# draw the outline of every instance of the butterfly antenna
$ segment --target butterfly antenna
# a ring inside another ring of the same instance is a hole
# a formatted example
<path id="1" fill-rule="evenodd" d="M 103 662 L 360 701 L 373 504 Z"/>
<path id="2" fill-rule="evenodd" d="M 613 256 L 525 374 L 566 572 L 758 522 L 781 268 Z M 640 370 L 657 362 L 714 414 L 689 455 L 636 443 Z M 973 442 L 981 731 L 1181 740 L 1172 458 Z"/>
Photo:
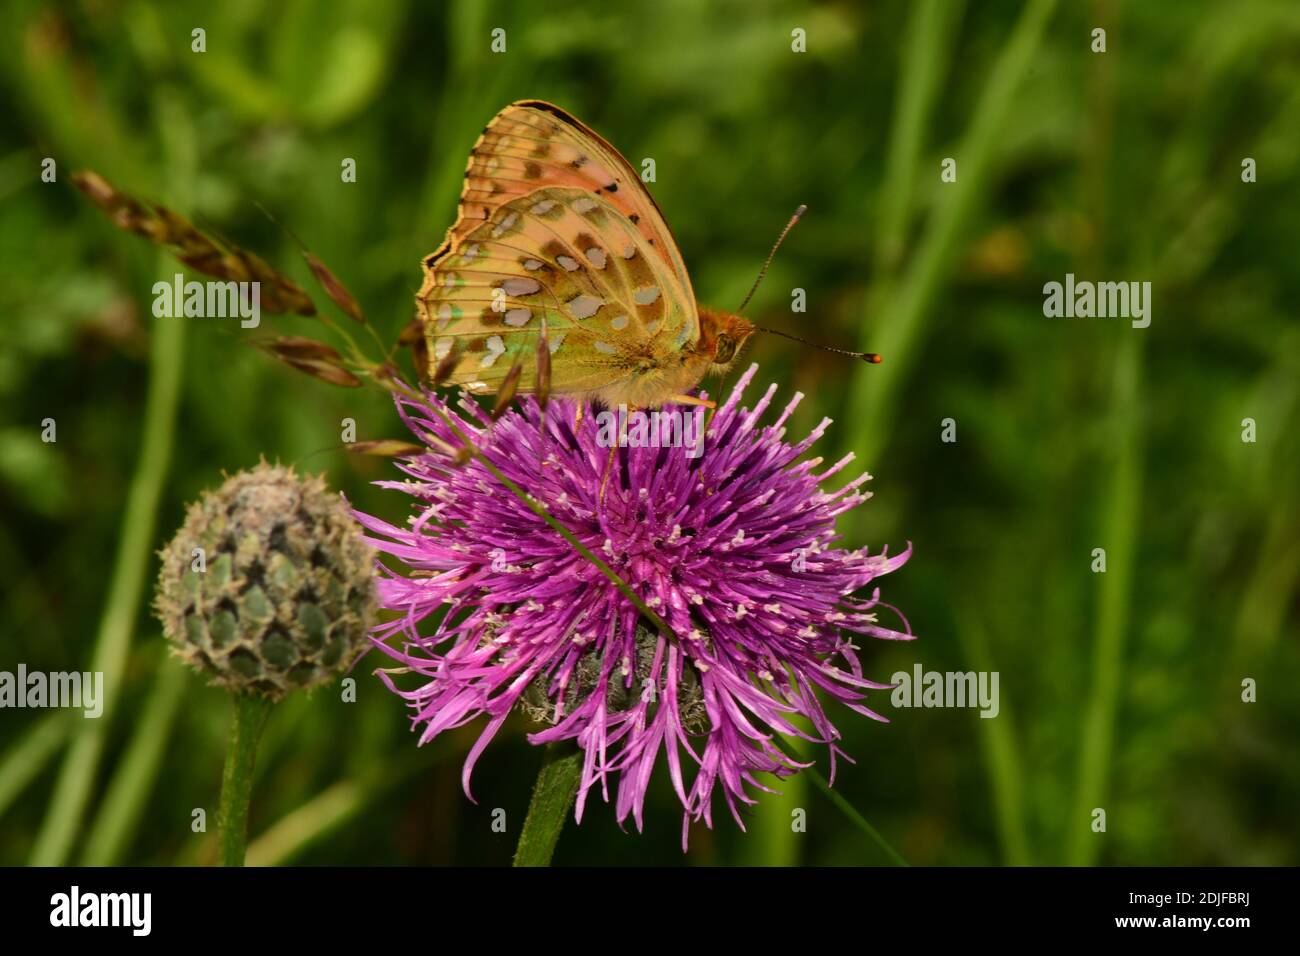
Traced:
<path id="1" fill-rule="evenodd" d="M 820 345 L 786 332 L 762 327 L 754 326 L 754 330 L 784 337 L 811 347 L 857 359 L 872 364 L 880 364 L 881 357 L 878 353 L 852 351 L 830 346 Z M 742 312 L 754 294 L 765 275 L 777 251 L 790 231 L 806 211 L 808 206 L 801 204 L 781 232 L 749 292 L 737 311 Z"/>
<path id="2" fill-rule="evenodd" d="M 782 331 L 758 326 L 754 326 L 755 331 L 771 334 L 786 338 L 817 349 L 860 360 L 869 364 L 881 364 L 882 358 L 878 353 L 847 350 L 836 347 L 823 345 L 809 341 L 798 336 Z"/>
<path id="3" fill-rule="evenodd" d="M 741 313 L 752 298 L 764 277 L 777 251 L 790 231 L 806 211 L 807 205 L 801 204 L 780 233 L 773 247 L 748 293 L 737 310 L 737 313 Z"/>

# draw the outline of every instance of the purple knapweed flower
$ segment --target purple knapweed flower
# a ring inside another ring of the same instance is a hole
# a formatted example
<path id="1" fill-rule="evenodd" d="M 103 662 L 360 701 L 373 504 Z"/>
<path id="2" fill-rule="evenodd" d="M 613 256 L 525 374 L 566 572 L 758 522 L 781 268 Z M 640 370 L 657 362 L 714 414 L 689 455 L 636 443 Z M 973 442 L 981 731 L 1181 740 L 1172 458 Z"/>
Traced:
<path id="1" fill-rule="evenodd" d="M 756 774 L 789 775 L 806 766 L 781 750 L 775 735 L 786 734 L 829 745 L 832 780 L 840 735 L 824 712 L 817 692 L 869 717 L 885 721 L 863 703 L 866 691 L 891 687 L 864 678 L 852 637 L 911 638 L 905 618 L 899 631 L 878 624 L 879 592 L 853 595 L 908 560 L 910 549 L 894 557 L 836 547 L 835 517 L 870 497 L 860 490 L 867 474 L 830 493 L 819 486 L 851 462 L 852 454 L 818 475 L 819 459 L 798 461 L 830 423 L 826 420 L 795 445 L 784 441 L 785 424 L 801 397 L 796 395 L 773 425 L 760 425 L 776 385 L 749 411 L 738 403 L 758 367 L 752 365 L 710 422 L 701 447 L 622 447 L 600 497 L 609 458 L 608 432 L 590 407 L 575 428 L 573 402 L 553 400 L 545 416 L 530 397 L 495 423 L 468 398 L 455 410 L 436 396 L 398 400 L 399 414 L 431 450 L 399 462 L 408 480 L 378 482 L 413 496 L 415 512 L 404 529 L 358 512 L 374 546 L 406 565 L 404 569 L 379 565 L 380 605 L 401 615 L 375 629 L 376 645 L 426 682 L 400 691 L 386 672 L 379 676 L 411 705 L 422 743 L 485 714 L 488 719 L 462 770 L 466 795 L 474 762 L 516 708 L 546 726 L 527 738 L 536 745 L 571 739 L 585 752 L 575 815 L 580 822 L 587 794 L 596 784 L 607 801 L 614 786 L 618 822 L 632 814 L 639 830 L 648 782 L 661 750 L 684 810 L 683 843 L 692 818 L 710 824 L 715 785 L 743 830 L 738 803 L 755 803 L 748 789 L 769 790 Z M 505 475 L 545 504 L 552 515 L 617 572 L 673 632 L 665 637 L 601 571 L 477 462 L 453 463 L 445 448 L 460 444 L 441 415 L 447 415 Z M 700 425 L 704 410 L 674 408 Z M 804 716 L 812 734 L 791 721 Z"/>

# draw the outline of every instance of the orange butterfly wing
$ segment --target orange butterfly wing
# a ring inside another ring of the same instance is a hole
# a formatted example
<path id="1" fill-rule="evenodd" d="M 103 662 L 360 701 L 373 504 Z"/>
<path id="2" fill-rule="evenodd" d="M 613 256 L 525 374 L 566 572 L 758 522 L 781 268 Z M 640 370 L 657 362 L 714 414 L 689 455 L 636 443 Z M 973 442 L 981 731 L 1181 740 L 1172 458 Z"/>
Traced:
<path id="1" fill-rule="evenodd" d="M 463 353 L 448 382 L 492 392 L 513 364 L 536 350 L 544 330 L 552 353 L 552 390 L 559 392 L 595 392 L 630 376 L 653 374 L 678 352 L 699 340 L 699 319 L 686 268 L 661 212 L 632 169 L 611 145 L 560 108 L 536 100 L 507 106 L 488 126 L 470 154 L 458 218 L 440 249 L 425 259 L 425 280 L 417 298 L 435 363 L 456 344 Z M 533 362 L 522 362 L 521 392 L 535 388 Z"/>

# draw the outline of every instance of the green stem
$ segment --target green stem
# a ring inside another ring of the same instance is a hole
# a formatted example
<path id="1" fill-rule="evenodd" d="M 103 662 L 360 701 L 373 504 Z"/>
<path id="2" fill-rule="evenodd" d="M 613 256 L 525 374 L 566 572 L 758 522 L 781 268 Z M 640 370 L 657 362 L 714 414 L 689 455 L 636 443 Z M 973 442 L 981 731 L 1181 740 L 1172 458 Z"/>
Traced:
<path id="1" fill-rule="evenodd" d="M 1137 545 L 1137 529 L 1141 524 L 1142 437 L 1140 432 L 1142 341 L 1138 336 L 1126 336 L 1116 364 L 1111 419 L 1111 442 L 1115 456 L 1106 498 L 1109 507 L 1102 526 L 1107 558 L 1106 572 L 1098 576 L 1099 597 L 1094 639 L 1090 694 L 1081 724 L 1082 736 L 1076 802 L 1067 826 L 1066 863 L 1073 866 L 1092 866 L 1096 861 L 1104 839 L 1091 827 L 1094 811 L 1105 808 L 1114 748 L 1114 728 L 1121 696 L 1125 638 L 1128 629 Z"/>
<path id="2" fill-rule="evenodd" d="M 250 694 L 233 694 L 233 715 L 223 775 L 219 814 L 221 861 L 223 866 L 242 866 L 244 862 L 248 811 L 257 747 L 272 705 L 264 696 Z"/>
<path id="3" fill-rule="evenodd" d="M 767 775 L 764 782 L 777 792 L 764 795 L 752 809 L 752 814 L 746 825 L 747 838 L 744 842 L 740 865 L 772 867 L 792 867 L 800 865 L 805 841 L 792 824 L 794 811 L 807 807 L 808 787 L 803 772 L 786 777 Z M 803 739 L 794 735 L 784 734 L 779 737 L 781 748 L 794 760 L 805 761 L 812 750 Z M 795 717 L 791 722 L 802 731 L 808 732 L 812 729 L 806 719 Z"/>
<path id="4" fill-rule="evenodd" d="M 53 866 L 64 864 L 79 828 L 99 766 L 109 725 L 114 715 L 147 576 L 159 503 L 170 464 L 182 377 L 185 319 L 158 320 L 153 329 L 143 443 L 122 516 L 121 536 L 114 564 L 109 594 L 97 637 L 91 670 L 104 673 L 104 711 L 99 719 L 85 720 L 75 731 L 31 858 L 32 865 Z"/>
<path id="5" fill-rule="evenodd" d="M 91 670 L 104 673 L 103 714 L 75 729 L 31 856 L 32 865 L 53 866 L 65 863 L 81 827 L 117 707 L 130 652 L 132 637 L 149 573 L 157 516 L 171 462 L 183 378 L 186 319 L 176 318 L 157 321 L 152 327 L 143 435 L 122 518 L 120 535 L 107 598 L 96 638 Z M 189 194 L 196 156 L 190 113 L 171 91 L 161 86 L 154 96 L 154 127 L 159 131 L 165 168 L 170 169 L 171 192 L 179 200 Z M 76 133 L 82 155 L 94 152 L 120 164 L 130 158 L 120 143 L 91 142 Z M 149 277 L 136 273 L 136 280 L 172 272 L 172 259 L 161 252 Z"/>
<path id="6" fill-rule="evenodd" d="M 357 777 L 335 783 L 270 826 L 248 844 L 245 865 L 261 867 L 276 866 L 290 862 L 311 846 L 357 815 L 376 799 L 422 770 L 426 770 L 451 756 L 453 751 L 445 744 L 419 748 L 416 752 L 367 769 Z"/>
<path id="7" fill-rule="evenodd" d="M 1011 707 L 1004 694 L 996 719 L 976 721 L 990 786 L 991 797 L 996 814 L 1000 844 L 1006 864 L 1016 866 L 1032 865 L 1023 795 L 1023 774 L 1018 752 L 1016 732 Z M 996 670 L 984 631 L 975 608 L 961 606 L 956 616 L 961 623 L 956 632 L 958 641 L 975 672 L 992 672 Z"/>
<path id="8" fill-rule="evenodd" d="M 559 837 L 576 795 L 581 774 L 582 752 L 570 741 L 549 744 L 546 748 L 543 764 L 535 785 L 527 814 L 516 850 L 513 865 L 517 867 L 540 867 L 549 866 Z"/>
<path id="9" fill-rule="evenodd" d="M 947 278 L 957 252 L 959 239 L 982 201 L 986 199 L 1003 128 L 1019 88 L 1040 45 L 1056 0 L 1032 0 L 1024 5 L 1013 32 L 1000 53 L 985 84 L 972 119 L 953 156 L 961 162 L 958 180 L 943 187 L 944 201 L 937 204 L 925 234 L 897 288 L 891 291 L 889 301 L 881 303 L 877 314 L 888 316 L 887 321 L 873 323 L 863 338 L 871 344 L 862 346 L 884 355 L 883 365 L 859 368 L 852 381 L 848 406 L 853 411 L 857 428 L 848 434 L 865 466 L 872 468 L 888 437 L 895 404 L 931 315 L 930 307 Z"/>
<path id="10" fill-rule="evenodd" d="M 64 743 L 71 728 L 69 714 L 62 712 L 56 712 L 47 716 L 28 730 L 24 737 L 7 752 L 0 764 L 0 818 L 23 791 L 38 777 L 48 761 L 52 759 Z"/>
<path id="11" fill-rule="evenodd" d="M 860 813 L 837 791 L 833 790 L 825 778 L 818 772 L 810 768 L 804 771 L 839 810 L 885 852 L 894 864 L 901 867 L 909 867 L 908 863 Z"/>
<path id="12" fill-rule="evenodd" d="M 900 74 L 890 135 L 885 175 L 880 195 L 875 255 L 875 273 L 880 280 L 895 273 L 905 251 L 917 169 L 921 166 L 926 127 L 933 112 L 948 64 L 952 61 L 951 46 L 962 11 L 962 4 L 943 0 L 921 0 L 911 7 L 900 65 Z"/>
<path id="13" fill-rule="evenodd" d="M 767 783 L 780 793 L 763 794 L 746 823 L 746 839 L 742 845 L 740 865 L 768 867 L 794 867 L 800 865 L 806 840 L 792 824 L 794 810 L 807 806 L 807 783 L 800 772 L 785 778 L 768 777 Z M 789 744 L 789 738 L 784 738 L 784 742 Z"/>
<path id="14" fill-rule="evenodd" d="M 166 746 L 184 693 L 188 671 L 179 661 L 159 652 L 160 659 L 151 694 L 139 717 L 131 740 L 117 766 L 89 831 L 83 861 L 86 866 L 116 866 L 123 850 L 128 848 L 137 830 L 147 801 L 153 791 Z"/>

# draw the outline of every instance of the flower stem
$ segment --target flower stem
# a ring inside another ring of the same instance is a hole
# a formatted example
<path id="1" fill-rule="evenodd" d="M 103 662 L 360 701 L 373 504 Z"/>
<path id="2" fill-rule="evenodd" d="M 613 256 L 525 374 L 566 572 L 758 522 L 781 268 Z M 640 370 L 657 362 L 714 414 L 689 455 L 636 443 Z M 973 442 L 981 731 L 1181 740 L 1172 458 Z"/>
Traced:
<path id="1" fill-rule="evenodd" d="M 221 862 L 223 866 L 243 866 L 247 833 L 247 819 L 257 747 L 272 703 L 263 696 L 251 694 L 232 694 L 233 715 L 222 783 L 219 812 Z"/>
<path id="2" fill-rule="evenodd" d="M 549 866 L 559 837 L 576 795 L 581 774 L 582 752 L 571 740 L 547 744 L 542 767 L 536 782 L 513 862 L 515 867 L 540 867 Z"/>

